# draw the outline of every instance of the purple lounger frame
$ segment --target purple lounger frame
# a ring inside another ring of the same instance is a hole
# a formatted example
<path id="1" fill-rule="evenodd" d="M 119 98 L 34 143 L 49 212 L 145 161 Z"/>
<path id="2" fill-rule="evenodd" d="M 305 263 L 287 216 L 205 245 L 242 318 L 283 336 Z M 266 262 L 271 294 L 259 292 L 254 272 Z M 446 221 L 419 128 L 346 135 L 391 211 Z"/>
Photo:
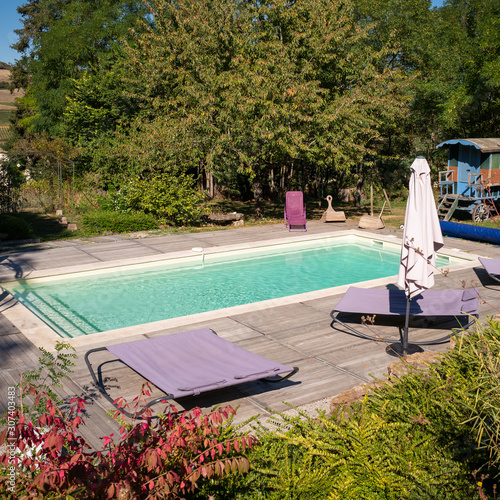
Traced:
<path id="1" fill-rule="evenodd" d="M 500 259 L 483 258 L 479 257 L 479 260 L 490 277 L 494 280 L 500 283 Z"/>
<path id="2" fill-rule="evenodd" d="M 303 200 L 303 193 L 300 191 L 290 191 L 286 193 L 286 198 L 284 210 L 284 223 L 290 232 L 303 232 L 307 231 L 306 209 Z M 303 229 L 292 229 L 292 227 L 297 227 Z"/>
<path id="3" fill-rule="evenodd" d="M 298 371 L 298 367 L 291 367 L 270 360 L 239 347 L 220 337 L 211 329 L 205 328 L 185 332 L 92 349 L 85 354 L 85 360 L 94 382 L 104 397 L 116 407 L 113 400 L 106 391 L 100 365 L 95 375 L 88 356 L 95 352 L 107 350 L 158 388 L 166 394 L 150 402 L 134 418 L 138 416 L 151 406 L 163 400 L 199 395 L 200 393 L 262 379 L 271 382 L 280 382 L 290 377 Z M 132 418 L 129 413 L 120 408 L 121 412 Z"/>
<path id="4" fill-rule="evenodd" d="M 356 335 L 367 339 L 390 343 L 394 343 L 394 339 L 386 339 L 365 334 L 346 324 L 337 317 L 338 313 L 405 317 L 407 301 L 404 290 L 372 289 L 350 287 L 331 313 L 332 323 L 338 323 Z M 464 325 L 460 323 L 462 328 L 467 328 L 474 323 L 479 314 L 478 307 L 478 293 L 476 287 L 469 290 L 460 289 L 456 290 L 426 290 L 411 300 L 410 307 L 410 317 L 455 317 L 457 321 L 461 317 L 468 317 L 468 322 Z M 442 343 L 449 339 L 453 333 L 435 340 L 412 342 L 417 345 L 428 345 Z M 400 335 L 403 328 L 400 327 Z"/>

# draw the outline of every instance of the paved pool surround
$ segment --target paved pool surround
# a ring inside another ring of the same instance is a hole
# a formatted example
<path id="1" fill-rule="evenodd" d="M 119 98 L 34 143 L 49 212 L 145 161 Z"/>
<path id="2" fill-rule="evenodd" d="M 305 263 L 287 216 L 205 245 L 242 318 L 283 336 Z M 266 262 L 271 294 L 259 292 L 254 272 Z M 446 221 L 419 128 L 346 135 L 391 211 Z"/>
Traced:
<path id="1" fill-rule="evenodd" d="M 29 263 L 29 255 L 37 252 L 36 248 L 28 250 L 25 255 L 18 260 L 18 264 L 10 267 L 15 274 L 22 274 L 21 279 L 36 280 L 52 277 L 61 277 L 82 272 L 99 275 L 103 271 L 141 265 L 156 264 L 167 260 L 174 262 L 185 260 L 199 261 L 202 257 L 200 248 L 208 261 L 214 256 L 237 254 L 263 248 L 275 248 L 279 251 L 280 246 L 294 242 L 310 242 L 316 240 L 320 241 L 327 237 L 336 237 L 353 235 L 363 239 L 380 241 L 396 247 L 401 245 L 401 235 L 348 229 L 344 230 L 335 225 L 322 223 L 316 230 L 305 233 L 287 233 L 284 238 L 282 230 L 272 238 L 259 239 L 237 243 L 220 244 L 214 245 L 211 239 L 215 236 L 225 236 L 216 231 L 213 235 L 205 233 L 189 233 L 181 236 L 197 235 L 193 238 L 181 238 L 183 249 L 169 252 L 167 248 L 152 254 L 132 255 L 138 253 L 132 239 L 95 243 L 90 245 L 103 245 L 100 252 L 96 252 L 97 261 L 87 262 L 85 258 L 89 254 L 84 243 L 82 260 L 76 257 L 74 263 L 65 259 L 64 266 L 58 266 L 57 258 L 49 266 L 45 259 L 39 260 L 39 264 L 32 267 Z M 98 342 L 111 343 L 139 334 L 146 335 L 165 329 L 213 320 L 227 316 L 272 308 L 345 293 L 350 284 L 294 295 L 163 320 L 71 338 L 63 339 L 75 346 L 83 346 L 95 343 L 98 335 Z M 4 315 L 38 347 L 51 348 L 54 342 L 63 338 L 33 313 L 9 295 L 4 301 L 9 301 L 9 307 L 5 309 Z M 452 270 L 469 269 L 478 263 L 477 256 L 466 253 L 457 248 L 446 248 L 440 253 L 458 261 L 449 267 Z M 356 286 L 365 287 L 378 287 L 396 283 L 396 276 L 357 282 Z M 156 237 L 146 238 L 139 238 L 140 244 L 153 243 L 151 247 L 156 251 L 160 243 Z M 41 250 L 48 259 L 51 253 L 60 253 L 61 247 Z M 110 256 L 114 255 L 119 258 L 105 260 L 99 259 L 106 251 L 106 246 Z M 78 246 L 75 244 L 65 249 L 70 255 Z M 10 273 L 0 272 L 0 279 L 4 280 Z M 193 246 L 186 248 L 188 241 L 192 241 Z M 252 227 L 253 232 L 258 228 Z"/>
<path id="2" fill-rule="evenodd" d="M 241 423 L 254 416 L 266 421 L 276 412 L 294 412 L 290 405 L 315 416 L 318 409 L 329 411 L 331 398 L 378 378 L 385 379 L 389 366 L 396 359 L 387 353 L 385 343 L 369 341 L 332 329 L 330 313 L 348 287 L 341 287 L 318 297 L 282 304 L 252 304 L 244 311 L 218 311 L 211 317 L 206 313 L 204 319 L 191 316 L 169 321 L 166 327 L 148 325 L 149 331 L 134 327 L 129 330 L 69 339 L 76 349 L 75 367 L 70 379 L 64 380 L 62 389 L 56 388 L 62 397 L 84 397 L 88 402 L 82 434 L 95 449 L 101 449 L 103 436 L 119 433 L 119 425 L 107 415 L 110 405 L 95 391 L 83 355 L 91 348 L 203 328 L 211 328 L 221 337 L 252 352 L 291 366 L 299 366 L 299 372 L 283 384 L 251 383 L 173 402 L 178 409 L 198 407 L 209 409 L 218 404 L 238 408 L 235 423 Z M 247 227 L 184 234 L 146 237 L 142 234 L 110 236 L 23 246 L 16 248 L 0 248 L 0 280 L 6 281 L 18 278 L 59 274 L 77 269 L 97 269 L 139 261 L 163 259 L 176 253 L 190 252 L 193 247 L 212 248 L 258 245 L 272 241 L 342 233 L 347 230 L 393 242 L 400 242 L 402 230 L 388 227 L 377 231 L 357 230 L 358 219 L 349 219 L 344 223 L 323 223 L 319 221 L 308 221 L 308 233 L 289 233 L 282 224 Z M 0 412 L 7 410 L 7 401 L 1 394 L 7 394 L 7 388 L 19 382 L 19 372 L 35 369 L 40 355 L 37 345 L 51 350 L 59 337 L 17 305 L 7 293 L 0 293 L 0 300 Z M 445 275 L 437 275 L 435 289 L 478 286 L 481 298 L 479 305 L 479 321 L 500 313 L 500 287 L 494 284 L 477 260 L 477 256 L 492 258 L 500 256 L 500 247 L 445 237 L 445 253 L 469 257 L 471 261 L 458 266 Z M 137 395 L 144 380 L 128 368 L 117 363 L 106 366 L 112 395 L 132 401 Z M 412 328 L 409 339 L 424 340 L 444 335 L 450 330 L 447 324 L 428 327 L 421 324 Z M 397 338 L 397 329 L 392 325 L 377 324 L 377 331 L 386 338 Z M 368 285 L 381 288 L 396 286 L 393 278 Z M 424 347 L 426 351 L 446 351 L 450 343 Z"/>

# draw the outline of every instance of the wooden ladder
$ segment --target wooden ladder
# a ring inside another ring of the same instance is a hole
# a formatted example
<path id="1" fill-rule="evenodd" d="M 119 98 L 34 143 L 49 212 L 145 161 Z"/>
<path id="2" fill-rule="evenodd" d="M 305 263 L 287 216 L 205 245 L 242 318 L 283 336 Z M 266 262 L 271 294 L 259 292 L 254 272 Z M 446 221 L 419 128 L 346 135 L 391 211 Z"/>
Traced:
<path id="1" fill-rule="evenodd" d="M 459 195 L 454 195 L 446 194 L 442 197 L 440 197 L 437 209 L 439 220 L 449 221 L 458 205 L 459 199 Z"/>

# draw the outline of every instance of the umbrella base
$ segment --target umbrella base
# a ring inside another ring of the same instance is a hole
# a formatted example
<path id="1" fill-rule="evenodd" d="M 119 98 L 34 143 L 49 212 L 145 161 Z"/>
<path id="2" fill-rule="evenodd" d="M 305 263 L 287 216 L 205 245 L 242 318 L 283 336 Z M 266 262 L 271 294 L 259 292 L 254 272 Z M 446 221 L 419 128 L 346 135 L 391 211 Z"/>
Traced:
<path id="1" fill-rule="evenodd" d="M 386 346 L 386 353 L 394 357 L 404 357 L 403 347 L 401 343 L 394 343 Z M 409 344 L 406 351 L 406 355 L 410 355 L 425 351 L 421 347 L 415 344 Z"/>

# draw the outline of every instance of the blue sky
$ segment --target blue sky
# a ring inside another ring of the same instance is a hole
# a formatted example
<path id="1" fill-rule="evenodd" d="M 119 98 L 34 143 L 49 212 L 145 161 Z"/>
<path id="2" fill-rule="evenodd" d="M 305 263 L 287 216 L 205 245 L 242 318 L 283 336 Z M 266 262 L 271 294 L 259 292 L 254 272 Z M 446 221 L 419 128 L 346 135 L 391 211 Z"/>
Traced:
<path id="1" fill-rule="evenodd" d="M 24 0 L 5 0 L 0 3 L 0 62 L 14 63 L 18 56 L 17 52 L 9 48 L 10 45 L 16 42 L 17 38 L 13 30 L 23 27 L 19 19 L 20 17 L 16 10 L 18 6 L 28 2 Z"/>
<path id="2" fill-rule="evenodd" d="M 15 29 L 19 29 L 23 26 L 19 19 L 20 17 L 16 10 L 18 6 L 29 2 L 27 0 L 2 0 L 0 4 L 0 62 L 13 63 L 19 58 L 19 54 L 15 51 L 10 49 L 10 45 L 16 42 L 17 38 L 14 32 Z M 443 0 L 432 0 L 432 6 L 442 6 Z"/>

